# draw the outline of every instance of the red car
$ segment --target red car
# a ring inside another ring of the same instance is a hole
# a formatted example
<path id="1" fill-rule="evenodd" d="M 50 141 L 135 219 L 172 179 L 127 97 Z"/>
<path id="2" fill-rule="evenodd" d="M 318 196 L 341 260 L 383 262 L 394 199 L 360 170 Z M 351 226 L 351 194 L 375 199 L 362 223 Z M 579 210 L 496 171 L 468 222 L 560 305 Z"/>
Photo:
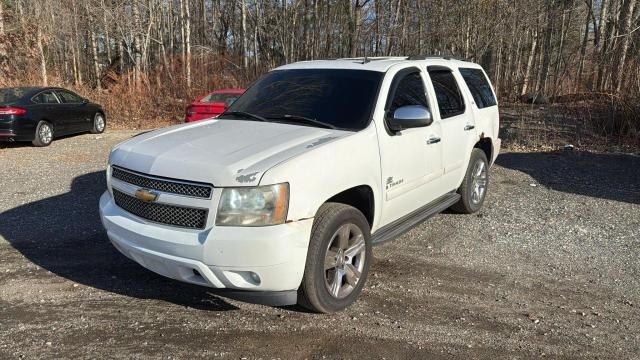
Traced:
<path id="1" fill-rule="evenodd" d="M 212 92 L 202 97 L 195 100 L 192 104 L 187 107 L 186 111 L 185 122 L 191 122 L 213 117 L 217 116 L 224 112 L 226 108 L 242 94 L 245 92 L 245 89 L 220 89 Z"/>

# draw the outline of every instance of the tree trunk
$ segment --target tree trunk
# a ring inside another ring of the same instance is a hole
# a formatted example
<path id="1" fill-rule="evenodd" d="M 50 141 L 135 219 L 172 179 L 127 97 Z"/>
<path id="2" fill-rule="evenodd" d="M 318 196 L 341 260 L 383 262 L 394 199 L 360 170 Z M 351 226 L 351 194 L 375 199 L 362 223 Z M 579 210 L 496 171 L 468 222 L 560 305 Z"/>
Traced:
<path id="1" fill-rule="evenodd" d="M 620 93 L 624 81 L 626 60 L 631 41 L 631 34 L 629 33 L 631 29 L 631 24 L 637 0 L 625 0 L 622 5 L 621 11 L 619 36 L 622 37 L 617 56 L 615 56 L 614 61 L 615 84 L 617 93 Z"/>
<path id="2" fill-rule="evenodd" d="M 132 10 L 134 26 L 134 45 L 133 49 L 134 55 L 134 80 L 135 88 L 139 90 L 141 89 L 142 79 L 142 52 L 140 48 L 142 46 L 141 31 L 141 23 L 138 5 L 136 0 L 132 0 Z"/>
<path id="3" fill-rule="evenodd" d="M 93 30 L 90 30 L 90 42 L 92 55 L 93 65 L 95 73 L 96 81 L 96 86 L 99 90 L 101 87 L 101 78 L 100 69 L 97 50 L 96 42 L 96 38 L 95 34 Z"/>
<path id="4" fill-rule="evenodd" d="M 350 16 L 350 20 L 349 24 L 350 32 L 349 42 L 350 52 L 350 57 L 356 57 L 359 40 L 361 25 L 361 9 L 366 3 L 366 1 L 361 4 L 361 0 L 356 0 L 352 7 L 349 3 Z"/>
<path id="5" fill-rule="evenodd" d="M 0 36 L 4 36 L 5 32 L 4 31 L 4 26 L 3 9 L 3 4 L 1 0 L 0 3 Z"/>
<path id="6" fill-rule="evenodd" d="M 185 60 L 186 76 L 187 88 L 191 89 L 192 82 L 191 75 L 191 41 L 190 33 L 191 35 L 191 17 L 190 13 L 189 0 L 184 0 L 185 12 Z"/>
<path id="7" fill-rule="evenodd" d="M 532 33 L 532 41 L 529 55 L 525 72 L 522 86 L 521 95 L 525 95 L 527 93 L 530 80 L 531 72 L 532 70 L 537 48 L 537 44 L 538 40 L 537 31 L 534 30 Z"/>
<path id="8" fill-rule="evenodd" d="M 576 93 L 582 84 L 582 79 L 584 67 L 585 58 L 589 35 L 590 20 L 593 14 L 593 0 L 585 0 L 587 7 L 587 14 L 585 18 L 582 41 L 580 48 L 580 56 L 577 73 L 577 80 L 575 89 Z M 598 30 L 594 29 L 594 44 L 595 46 L 597 35 L 597 31 Z"/>
<path id="9" fill-rule="evenodd" d="M 547 25 L 545 31 L 545 35 L 543 47 L 542 60 L 542 66 L 540 74 L 538 90 L 543 94 L 546 95 L 552 51 L 552 38 L 555 22 L 556 15 L 555 6 L 555 0 L 547 0 Z"/>
<path id="10" fill-rule="evenodd" d="M 37 35 L 36 33 L 37 41 L 37 45 L 39 53 L 40 63 L 40 68 L 42 84 L 44 86 L 48 86 L 48 82 L 47 69 L 46 60 L 42 38 L 43 37 L 40 26 L 37 26 Z"/>
<path id="11" fill-rule="evenodd" d="M 241 55 L 243 62 L 243 68 L 245 71 L 248 67 L 248 59 L 247 55 L 248 51 L 247 20 L 247 12 L 246 3 L 244 0 L 240 0 L 241 4 L 241 25 L 242 29 L 241 46 L 242 55 Z"/>

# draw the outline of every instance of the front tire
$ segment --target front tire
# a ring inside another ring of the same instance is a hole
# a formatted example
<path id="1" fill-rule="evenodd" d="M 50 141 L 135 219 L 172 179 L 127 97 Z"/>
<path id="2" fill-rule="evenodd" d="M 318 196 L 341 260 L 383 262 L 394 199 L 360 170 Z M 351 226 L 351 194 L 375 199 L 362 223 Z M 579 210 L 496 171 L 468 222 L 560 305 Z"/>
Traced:
<path id="1" fill-rule="evenodd" d="M 91 133 L 95 134 L 99 134 L 104 132 L 106 127 L 106 118 L 104 114 L 99 112 L 94 115 L 93 127 L 92 125 Z"/>
<path id="2" fill-rule="evenodd" d="M 50 145 L 52 141 L 53 137 L 53 128 L 50 123 L 44 121 L 40 121 L 37 126 L 34 139 L 32 142 L 33 145 L 37 147 L 44 147 Z"/>
<path id="3" fill-rule="evenodd" d="M 469 164 L 464 179 L 457 192 L 461 197 L 459 201 L 450 208 L 458 213 L 471 214 L 480 210 L 484 202 L 489 184 L 489 164 L 485 153 L 480 149 L 474 148 L 471 154 Z"/>
<path id="4" fill-rule="evenodd" d="M 298 297 L 299 304 L 315 312 L 324 313 L 333 313 L 344 309 L 353 303 L 360 293 L 366 281 L 372 257 L 372 245 L 369 224 L 361 212 L 350 206 L 338 203 L 326 203 L 320 207 L 314 221 L 304 274 Z"/>

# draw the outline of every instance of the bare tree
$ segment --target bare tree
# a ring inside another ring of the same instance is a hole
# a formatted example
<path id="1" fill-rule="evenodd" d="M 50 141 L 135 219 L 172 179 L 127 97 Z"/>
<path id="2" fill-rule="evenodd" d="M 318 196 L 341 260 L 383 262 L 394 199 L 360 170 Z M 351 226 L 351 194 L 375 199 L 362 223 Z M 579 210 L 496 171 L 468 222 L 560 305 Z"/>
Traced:
<path id="1" fill-rule="evenodd" d="M 5 35 L 4 28 L 4 21 L 3 4 L 1 0 L 0 2 L 0 36 L 4 36 Z"/>
<path id="2" fill-rule="evenodd" d="M 119 81 L 141 91 L 157 92 L 160 88 L 168 95 L 180 97 L 203 91 L 221 82 L 238 85 L 252 80 L 270 68 L 297 60 L 363 56 L 432 54 L 465 57 L 480 63 L 487 69 L 501 97 L 514 98 L 525 93 L 553 96 L 586 88 L 621 93 L 626 85 L 639 83 L 640 53 L 638 46 L 640 40 L 638 0 L 547 0 L 447 2 L 443 0 L 280 0 L 60 0 L 56 2 L 13 0 L 1 0 L 4 16 L 0 29 L 12 39 L 26 39 L 26 46 L 16 46 L 0 41 L 12 68 L 37 75 L 44 81 L 69 82 L 77 85 L 108 86 L 100 83 L 104 71 L 117 71 Z M 20 48 L 33 49 L 33 56 L 22 56 Z M 0 69 L 0 77 L 8 74 L 6 66 Z"/>

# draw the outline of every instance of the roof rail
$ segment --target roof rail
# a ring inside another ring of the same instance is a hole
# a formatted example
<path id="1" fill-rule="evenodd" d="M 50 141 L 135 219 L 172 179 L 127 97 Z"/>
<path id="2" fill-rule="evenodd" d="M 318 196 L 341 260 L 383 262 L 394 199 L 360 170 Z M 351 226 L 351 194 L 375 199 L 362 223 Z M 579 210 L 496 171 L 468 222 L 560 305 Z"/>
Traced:
<path id="1" fill-rule="evenodd" d="M 407 56 L 407 60 L 418 60 L 435 59 L 454 60 L 463 61 L 467 61 L 469 60 L 463 58 L 451 56 L 449 55 L 412 55 L 408 57 Z"/>
<path id="2" fill-rule="evenodd" d="M 387 56 L 371 57 L 367 56 L 365 57 L 351 57 L 341 58 L 329 59 L 332 60 L 343 60 L 362 61 L 367 60 L 367 62 L 371 61 L 380 60 L 402 60 L 406 59 L 406 57 L 396 56 Z"/>

